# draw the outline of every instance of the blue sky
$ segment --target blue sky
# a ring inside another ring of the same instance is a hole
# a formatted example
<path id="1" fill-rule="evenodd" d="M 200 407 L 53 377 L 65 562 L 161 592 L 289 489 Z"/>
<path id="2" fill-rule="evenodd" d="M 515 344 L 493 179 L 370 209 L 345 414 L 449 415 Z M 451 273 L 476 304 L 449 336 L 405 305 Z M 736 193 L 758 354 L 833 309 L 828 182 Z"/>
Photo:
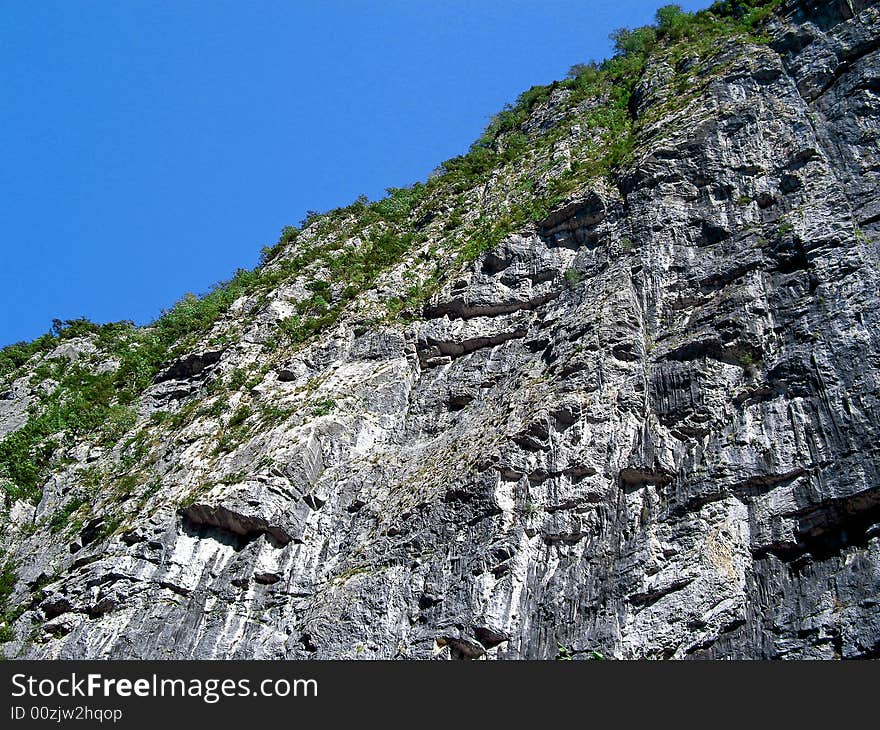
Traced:
<path id="1" fill-rule="evenodd" d="M 562 78 L 572 64 L 609 56 L 608 32 L 649 22 L 662 0 L 325 0 L 321 2 L 204 0 L 48 1 L 0 0 L 0 346 L 47 332 L 53 317 L 149 322 L 187 291 L 202 292 L 240 267 L 255 266 L 261 245 L 273 243 L 283 225 L 298 223 L 308 209 L 321 210 L 347 204 L 360 194 L 380 198 L 385 188 L 424 179 L 441 161 L 465 151 L 495 112 L 529 86 Z M 708 0 L 679 2 L 687 11 L 707 6 Z"/>

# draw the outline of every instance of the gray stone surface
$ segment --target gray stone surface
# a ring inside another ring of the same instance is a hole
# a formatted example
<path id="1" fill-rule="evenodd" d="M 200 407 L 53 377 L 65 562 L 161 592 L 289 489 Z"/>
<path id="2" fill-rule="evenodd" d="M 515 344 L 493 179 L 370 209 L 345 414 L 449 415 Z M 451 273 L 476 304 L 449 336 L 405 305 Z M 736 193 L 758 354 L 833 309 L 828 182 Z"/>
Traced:
<path id="1" fill-rule="evenodd" d="M 214 457 L 205 445 L 223 424 L 207 417 L 152 445 L 160 487 L 125 499 L 131 522 L 121 534 L 96 539 L 101 524 L 85 525 L 72 546 L 43 529 L 24 530 L 25 510 L 12 513 L 4 539 L 20 564 L 19 599 L 43 590 L 17 623 L 11 648 L 29 657 L 182 658 L 553 658 L 562 646 L 576 658 L 828 658 L 876 657 L 880 651 L 880 208 L 878 172 L 880 14 L 874 2 L 795 3 L 772 24 L 770 45 L 727 44 L 714 62 L 722 68 L 691 101 L 650 121 L 657 105 L 675 95 L 667 69 L 652 67 L 635 95 L 637 119 L 645 119 L 634 163 L 615 188 L 579 194 L 535 228 L 509 237 L 443 288 L 411 325 L 365 326 L 350 318 L 255 384 L 246 397 L 289 413 L 275 423 L 250 417 L 248 437 L 228 453 Z M 205 395 L 212 377 L 254 364 L 282 303 L 272 301 L 263 316 L 247 321 L 241 340 L 218 352 L 206 347 L 166 369 L 143 399 L 142 413 Z M 76 483 L 80 463 L 52 478 L 36 516 L 51 515 Z M 15 389 L 0 418 L 16 419 Z"/>

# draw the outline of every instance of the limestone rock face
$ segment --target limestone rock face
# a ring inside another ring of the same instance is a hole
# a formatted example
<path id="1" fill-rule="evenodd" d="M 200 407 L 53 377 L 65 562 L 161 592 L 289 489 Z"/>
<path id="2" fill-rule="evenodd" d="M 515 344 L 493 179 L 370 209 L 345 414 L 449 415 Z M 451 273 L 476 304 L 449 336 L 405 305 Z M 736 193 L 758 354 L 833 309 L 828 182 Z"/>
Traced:
<path id="1" fill-rule="evenodd" d="M 53 475 L 37 508 L 14 505 L 2 539 L 17 562 L 16 598 L 26 604 L 5 653 L 37 658 L 552 658 L 561 653 L 579 658 L 857 658 L 880 654 L 880 11 L 874 1 L 790 2 L 770 23 L 766 45 L 732 40 L 720 50 L 691 98 L 674 108 L 673 68 L 652 65 L 637 86 L 630 106 L 640 129 L 634 160 L 613 185 L 578 192 L 537 225 L 509 236 L 448 280 L 409 323 L 379 323 L 346 318 L 229 398 L 233 411 L 245 401 L 272 407 L 275 419 L 239 410 L 248 435 L 220 454 L 204 445 L 222 426 L 208 414 L 150 445 L 157 456 L 141 492 L 120 497 L 125 523 L 117 530 L 98 512 L 71 534 L 49 527 L 84 464 L 101 465 L 112 456 L 83 449 L 78 463 Z M 139 418 L 207 398 L 212 379 L 260 365 L 261 349 L 291 292 L 275 293 L 261 316 L 242 319 L 242 337 L 221 346 L 210 343 L 165 368 L 141 399 Z M 27 387 L 18 384 L 0 397 L 0 428 L 15 430 L 27 409 Z"/>

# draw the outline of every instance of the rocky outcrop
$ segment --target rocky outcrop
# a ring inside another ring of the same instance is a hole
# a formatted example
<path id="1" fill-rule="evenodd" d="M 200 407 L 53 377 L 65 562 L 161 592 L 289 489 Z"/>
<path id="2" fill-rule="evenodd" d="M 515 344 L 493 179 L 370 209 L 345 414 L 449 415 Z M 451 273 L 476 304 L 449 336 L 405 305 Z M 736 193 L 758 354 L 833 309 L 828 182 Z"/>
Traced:
<path id="1" fill-rule="evenodd" d="M 143 418 L 169 402 L 160 393 L 170 384 L 207 412 L 167 437 L 145 436 L 153 460 L 133 493 L 118 492 L 132 517 L 118 532 L 100 530 L 75 552 L 46 525 L 76 484 L 78 465 L 54 477 L 36 511 L 36 527 L 12 526 L 8 539 L 20 580 L 14 596 L 26 602 L 11 646 L 27 657 L 434 658 L 638 658 L 868 658 L 880 654 L 880 200 L 878 189 L 880 12 L 874 2 L 788 3 L 769 24 L 767 45 L 732 38 L 707 61 L 697 59 L 689 96 L 675 89 L 675 69 L 658 60 L 639 82 L 631 104 L 637 131 L 634 160 L 611 185 L 573 194 L 536 226 L 507 237 L 443 284 L 411 322 L 390 324 L 347 317 L 279 365 L 260 371 L 270 318 L 248 321 L 241 342 L 181 358 L 144 395 Z M 212 413 L 212 384 L 244 369 L 259 375 L 223 401 L 233 416 Z M 13 428 L 16 411 L 7 404 L 0 414 Z"/>

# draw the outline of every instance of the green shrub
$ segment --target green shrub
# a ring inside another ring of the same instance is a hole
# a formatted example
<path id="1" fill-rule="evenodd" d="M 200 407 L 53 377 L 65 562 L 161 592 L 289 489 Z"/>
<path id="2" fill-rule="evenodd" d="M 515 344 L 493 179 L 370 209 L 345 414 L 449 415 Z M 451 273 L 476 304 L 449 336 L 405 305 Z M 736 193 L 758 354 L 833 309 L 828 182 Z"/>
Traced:
<path id="1" fill-rule="evenodd" d="M 150 422 L 154 425 L 160 425 L 168 420 L 171 414 L 167 411 L 162 410 L 153 411 L 150 415 Z"/>
<path id="2" fill-rule="evenodd" d="M 299 227 L 300 229 L 304 229 L 308 227 L 318 221 L 323 215 L 319 212 L 314 210 L 308 210 L 303 218 L 300 222 Z"/>
<path id="3" fill-rule="evenodd" d="M 265 404 L 260 407 L 260 416 L 267 424 L 278 424 L 288 419 L 296 412 L 294 408 L 286 407 L 279 407 Z"/>
<path id="4" fill-rule="evenodd" d="M 234 485 L 243 482 L 247 477 L 247 472 L 242 470 L 237 472 L 226 474 L 219 479 L 219 483 L 226 485 Z"/>
<path id="5" fill-rule="evenodd" d="M 6 559 L 0 571 L 0 613 L 5 613 L 10 609 L 9 600 L 15 588 L 18 579 L 15 568 L 15 563 L 10 559 Z M 0 551 L 0 558 L 4 557 L 2 551 Z"/>
<path id="6" fill-rule="evenodd" d="M 227 424 L 228 428 L 235 428 L 243 424 L 253 413 L 252 408 L 246 405 L 243 405 L 237 408 L 230 418 Z"/>
<path id="7" fill-rule="evenodd" d="M 230 389 L 235 390 L 239 390 L 244 387 L 248 380 L 248 372 L 243 368 L 237 368 L 230 371 L 228 379 Z"/>
<path id="8" fill-rule="evenodd" d="M 330 413 L 336 405 L 334 399 L 324 399 L 317 402 L 312 411 L 314 416 L 324 416 Z"/>
<path id="9" fill-rule="evenodd" d="M 88 500 L 81 496 L 74 496 L 64 504 L 54 513 L 49 521 L 49 526 L 50 532 L 54 534 L 59 532 L 68 526 L 71 516 L 81 508 L 88 503 Z"/>
<path id="10" fill-rule="evenodd" d="M 656 12 L 657 34 L 660 37 L 664 37 L 676 40 L 682 37 L 686 32 L 691 22 L 692 17 L 690 13 L 686 13 L 679 5 L 671 4 L 659 8 Z"/>
<path id="11" fill-rule="evenodd" d="M 566 75 L 568 79 L 576 80 L 583 84 L 594 84 L 602 79 L 602 75 L 601 70 L 596 63 L 592 61 L 588 63 L 579 63 L 572 66 L 568 71 Z"/>
<path id="12" fill-rule="evenodd" d="M 134 428 L 137 418 L 137 412 L 132 408 L 127 406 L 117 405 L 112 405 L 107 408 L 105 420 L 103 427 L 103 440 L 108 443 L 112 443 L 116 441 L 129 431 Z"/>
<path id="13" fill-rule="evenodd" d="M 322 280 L 313 280 L 306 283 L 305 287 L 310 291 L 323 296 L 329 297 L 330 283 Z"/>
<path id="14" fill-rule="evenodd" d="M 645 26 L 635 29 L 619 28 L 610 35 L 616 53 L 623 56 L 638 55 L 645 55 L 653 49 L 657 39 L 657 32 L 653 27 Z"/>
<path id="15" fill-rule="evenodd" d="M 135 491 L 141 481 L 143 475 L 135 473 L 134 474 L 130 473 L 128 474 L 124 474 L 117 479 L 115 483 L 115 488 L 116 494 L 120 496 L 124 495 L 128 495 Z"/>
<path id="16" fill-rule="evenodd" d="M 573 656 L 572 652 L 570 649 L 560 642 L 557 642 L 557 653 L 555 657 L 556 661 L 571 661 Z"/>

